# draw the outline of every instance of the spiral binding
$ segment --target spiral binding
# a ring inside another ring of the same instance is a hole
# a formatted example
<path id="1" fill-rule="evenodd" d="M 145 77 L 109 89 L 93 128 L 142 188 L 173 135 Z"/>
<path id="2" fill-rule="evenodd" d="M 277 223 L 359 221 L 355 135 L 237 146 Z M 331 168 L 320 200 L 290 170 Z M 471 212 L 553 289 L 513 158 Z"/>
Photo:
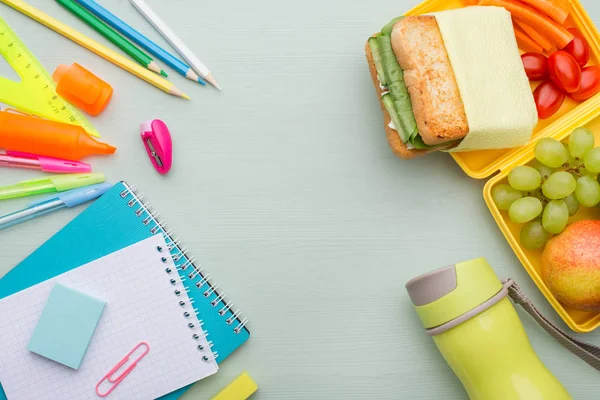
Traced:
<path id="1" fill-rule="evenodd" d="M 179 239 L 174 237 L 171 230 L 166 230 L 164 223 L 158 219 L 159 214 L 151 210 L 150 203 L 143 203 L 143 195 L 138 195 L 135 186 L 130 186 L 122 182 L 127 187 L 119 195 L 125 200 L 130 194 L 132 198 L 126 202 L 130 208 L 135 209 L 135 215 L 142 219 L 142 223 L 149 228 L 150 234 L 162 233 L 168 248 L 157 247 L 157 252 L 165 254 L 170 253 L 177 270 L 185 272 L 176 274 L 179 279 L 170 278 L 170 283 L 175 287 L 174 294 L 177 298 L 181 296 L 181 291 L 178 284 L 180 280 L 183 288 L 188 294 L 190 293 L 184 282 L 188 281 L 199 289 L 206 286 L 206 290 L 202 293 L 204 298 L 209 298 L 214 293 L 215 297 L 210 301 L 211 306 L 218 309 L 217 314 L 225 318 L 228 312 L 232 313 L 225 321 L 228 325 L 232 325 L 236 322 L 233 332 L 238 335 L 248 323 L 248 318 L 243 318 L 239 309 L 234 309 L 234 302 L 225 302 L 226 294 L 218 291 L 219 286 L 211 284 L 210 275 L 203 273 L 204 269 L 195 265 L 195 257 L 188 256 L 187 247 L 182 247 Z M 215 360 L 219 357 L 218 353 L 212 350 L 213 341 L 208 341 L 208 349 L 201 344 L 197 345 L 197 350 L 204 353 L 208 352 L 210 355 L 203 354 L 202 359 L 207 362 Z M 188 326 L 191 330 L 202 329 L 203 321 L 199 320 L 200 327 L 196 327 L 194 323 L 189 322 Z M 198 310 L 193 305 L 194 301 L 190 295 L 189 299 L 191 308 L 199 316 Z M 165 272 L 169 277 L 174 272 L 172 268 L 166 267 Z M 178 304 L 183 308 L 188 306 L 185 301 L 180 299 Z M 198 341 L 201 337 L 195 332 L 191 338 Z M 191 316 L 188 311 L 184 311 L 183 315 L 186 319 Z M 163 255 L 160 260 L 167 264 L 168 259 Z M 208 331 L 202 330 L 205 337 L 209 335 Z M 178 262 L 184 260 L 183 264 Z"/>

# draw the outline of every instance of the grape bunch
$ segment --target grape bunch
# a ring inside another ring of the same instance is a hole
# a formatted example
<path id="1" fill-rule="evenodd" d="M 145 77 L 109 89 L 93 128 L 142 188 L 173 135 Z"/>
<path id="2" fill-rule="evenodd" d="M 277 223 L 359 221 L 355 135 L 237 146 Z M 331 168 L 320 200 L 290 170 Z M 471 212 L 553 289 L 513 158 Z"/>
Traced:
<path id="1" fill-rule="evenodd" d="M 520 234 L 520 241 L 523 246 L 530 249 L 542 248 L 553 234 L 559 234 L 565 229 L 569 218 L 577 213 L 580 207 L 594 207 L 600 203 L 600 147 L 596 147 L 593 133 L 585 128 L 577 128 L 571 133 L 567 146 L 555 139 L 549 138 L 540 139 L 536 144 L 534 150 L 535 159 L 530 165 L 518 166 L 511 170 L 508 176 L 508 184 L 496 185 L 492 190 L 492 198 L 499 210 L 507 210 L 511 222 L 523 224 Z"/>

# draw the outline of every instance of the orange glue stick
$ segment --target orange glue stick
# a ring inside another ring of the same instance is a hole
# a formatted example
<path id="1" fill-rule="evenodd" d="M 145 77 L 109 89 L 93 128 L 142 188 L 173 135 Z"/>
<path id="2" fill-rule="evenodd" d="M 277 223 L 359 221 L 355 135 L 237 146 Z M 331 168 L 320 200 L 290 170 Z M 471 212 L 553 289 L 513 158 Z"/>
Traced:
<path id="1" fill-rule="evenodd" d="M 70 160 L 79 160 L 87 156 L 94 155 L 114 154 L 116 148 L 107 144 L 99 142 L 88 135 L 82 127 L 43 119 L 26 115 L 17 114 L 6 111 L 0 111 L 0 148 L 39 155 Z"/>

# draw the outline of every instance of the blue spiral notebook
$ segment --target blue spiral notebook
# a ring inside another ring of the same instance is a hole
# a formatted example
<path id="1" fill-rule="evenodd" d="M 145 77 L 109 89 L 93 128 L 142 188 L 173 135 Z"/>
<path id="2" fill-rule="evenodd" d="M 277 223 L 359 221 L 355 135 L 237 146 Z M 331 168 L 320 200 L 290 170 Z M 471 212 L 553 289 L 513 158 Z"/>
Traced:
<path id="1" fill-rule="evenodd" d="M 13 269 L 0 280 L 0 299 L 8 296 L 126 247 L 157 234 L 164 235 L 182 280 L 195 307 L 199 319 L 203 321 L 203 327 L 212 343 L 212 349 L 218 363 L 222 362 L 235 350 L 248 340 L 250 334 L 246 326 L 247 320 L 241 317 L 239 310 L 232 309 L 232 303 L 224 301 L 224 296 L 195 263 L 178 242 L 155 217 L 153 213 L 130 186 L 124 182 L 120 182 Z M 188 386 L 164 396 L 159 400 L 176 400 L 190 387 Z M 6 396 L 0 385 L 0 400 L 7 400 Z"/>

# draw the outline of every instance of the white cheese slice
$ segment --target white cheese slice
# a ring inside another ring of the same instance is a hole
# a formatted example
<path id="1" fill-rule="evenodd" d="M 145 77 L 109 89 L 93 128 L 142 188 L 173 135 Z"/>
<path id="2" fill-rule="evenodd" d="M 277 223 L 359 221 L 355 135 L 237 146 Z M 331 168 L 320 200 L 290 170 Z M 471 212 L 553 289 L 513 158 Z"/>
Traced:
<path id="1" fill-rule="evenodd" d="M 537 123 L 537 113 L 528 79 L 524 71 L 513 29 L 510 13 L 501 7 L 476 6 L 460 9 L 434 13 L 453 69 L 466 114 L 470 132 L 453 151 L 465 151 L 487 149 L 512 148 L 527 144 Z"/>

